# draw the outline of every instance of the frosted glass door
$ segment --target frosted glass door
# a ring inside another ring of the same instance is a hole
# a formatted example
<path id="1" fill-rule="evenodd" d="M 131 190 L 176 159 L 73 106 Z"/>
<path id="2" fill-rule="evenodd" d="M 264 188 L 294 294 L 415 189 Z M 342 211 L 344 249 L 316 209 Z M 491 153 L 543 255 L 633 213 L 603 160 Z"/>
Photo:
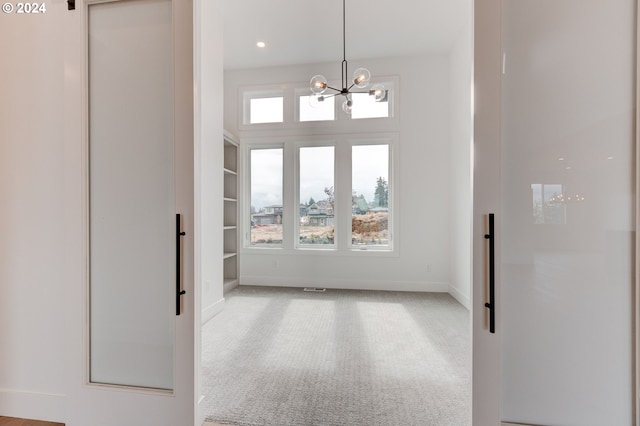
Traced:
<path id="1" fill-rule="evenodd" d="M 167 0 L 130 1 L 88 5 L 89 105 L 90 303 L 90 382 L 164 389 L 173 389 L 176 260 L 174 186 L 172 23 L 172 3 Z"/>
<path id="2" fill-rule="evenodd" d="M 500 229 L 500 304 L 502 421 L 541 425 L 632 425 L 633 350 L 632 343 L 634 266 L 635 88 L 635 0 L 504 0 L 503 5 L 503 45 L 505 56 L 502 93 L 501 207 L 496 216 Z"/>

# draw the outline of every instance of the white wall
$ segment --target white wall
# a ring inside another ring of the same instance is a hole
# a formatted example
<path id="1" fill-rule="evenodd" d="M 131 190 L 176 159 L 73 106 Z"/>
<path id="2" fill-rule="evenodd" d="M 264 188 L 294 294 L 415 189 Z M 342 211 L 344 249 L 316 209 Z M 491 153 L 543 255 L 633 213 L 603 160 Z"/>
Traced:
<path id="1" fill-rule="evenodd" d="M 472 56 L 471 16 L 469 13 L 468 22 L 451 51 L 450 59 L 451 77 L 451 144 L 450 169 L 451 173 L 450 200 L 450 285 L 449 292 L 466 307 L 470 309 L 471 273 L 471 221 L 472 217 L 471 138 L 472 127 L 471 104 Z"/>
<path id="2" fill-rule="evenodd" d="M 200 249 L 200 254 L 196 261 L 196 280 L 202 284 L 202 322 L 208 320 L 221 310 L 224 302 L 223 295 L 222 231 L 223 215 L 223 176 L 221 171 L 223 167 L 223 100 L 218 91 L 223 81 L 223 62 L 215 59 L 222 57 L 222 24 L 218 1 L 204 1 L 195 3 L 202 9 L 195 12 L 195 53 L 196 63 L 194 67 L 195 81 L 195 138 L 196 200 L 196 244 Z"/>
<path id="3" fill-rule="evenodd" d="M 399 246 L 399 257 L 361 256 L 322 256 L 321 261 L 317 257 L 299 254 L 280 254 L 276 251 L 242 251 L 240 258 L 240 283 L 295 286 L 319 286 L 333 288 L 355 288 L 424 291 L 448 291 L 450 267 L 449 261 L 450 217 L 449 207 L 450 173 L 450 103 L 449 56 L 443 55 L 395 58 L 352 62 L 349 69 L 367 65 L 374 76 L 399 76 L 398 112 L 399 125 L 369 125 L 365 119 L 349 132 L 368 133 L 379 131 L 397 132 L 399 136 L 398 152 L 400 169 L 395 188 L 399 201 L 396 213 L 400 215 L 400 227 L 394 239 Z M 335 63 L 247 70 L 226 71 L 225 76 L 225 128 L 242 138 L 271 137 L 276 135 L 267 131 L 240 131 L 238 119 L 239 88 L 248 85 L 306 82 L 315 74 L 322 73 L 330 79 L 340 77 L 340 62 Z M 309 135 L 316 131 L 291 130 L 281 133 L 288 135 Z"/>
<path id="4" fill-rule="evenodd" d="M 66 244 L 65 225 L 65 210 L 72 207 L 65 202 L 65 157 L 63 92 L 64 86 L 64 15 L 67 11 L 64 3 L 52 4 L 47 2 L 47 13 L 35 16 L 0 13 L 0 56 L 2 60 L 0 115 L 0 214 L 0 414 L 63 421 L 64 411 L 66 356 L 66 325 L 67 283 L 65 279 Z"/>

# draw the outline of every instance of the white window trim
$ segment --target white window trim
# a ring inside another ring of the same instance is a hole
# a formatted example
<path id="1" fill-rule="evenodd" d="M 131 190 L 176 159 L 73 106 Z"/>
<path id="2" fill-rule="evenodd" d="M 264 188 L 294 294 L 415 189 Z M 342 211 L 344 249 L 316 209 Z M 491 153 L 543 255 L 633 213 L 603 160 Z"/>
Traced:
<path id="1" fill-rule="evenodd" d="M 399 205 L 397 201 L 397 193 L 399 188 L 397 160 L 398 156 L 398 134 L 384 136 L 376 135 L 369 137 L 353 136 L 348 139 L 349 153 L 349 196 L 350 198 L 353 190 L 352 185 L 352 152 L 351 147 L 362 145 L 389 145 L 389 198 L 388 202 L 389 208 L 389 219 L 388 224 L 389 244 L 382 246 L 373 245 L 363 246 L 353 244 L 351 230 L 349 234 L 348 246 L 351 251 L 376 252 L 374 251 L 387 252 L 387 251 L 394 252 L 397 246 L 395 239 L 396 235 L 399 235 L 398 230 L 399 222 L 397 209 Z M 349 215 L 349 221 L 351 225 L 351 215 Z"/>
<path id="2" fill-rule="evenodd" d="M 399 81 L 399 76 L 379 76 L 371 80 L 371 85 L 382 82 L 389 90 L 389 117 L 381 117 L 352 119 L 342 111 L 340 95 L 336 96 L 335 109 L 335 120 L 330 120 L 299 122 L 299 104 L 301 95 L 310 94 L 308 82 L 289 83 L 254 86 L 244 86 L 239 88 L 238 117 L 238 129 L 244 133 L 250 132 L 281 131 L 298 129 L 313 130 L 324 132 L 348 132 L 364 123 L 371 127 L 370 131 L 379 131 L 384 132 L 399 131 L 400 98 Z M 249 124 L 249 98 L 283 96 L 283 123 L 263 123 Z M 328 84 L 337 87 L 341 85 L 339 80 L 332 79 Z"/>
<path id="3" fill-rule="evenodd" d="M 282 87 L 270 85 L 271 86 L 259 86 L 245 87 L 241 89 L 239 103 L 239 129 L 245 129 L 264 128 L 283 127 L 287 121 L 287 107 L 289 94 Z M 283 121 L 271 123 L 260 123 L 250 124 L 251 113 L 250 106 L 251 104 L 250 99 L 272 98 L 273 97 L 283 97 Z"/>
<path id="4" fill-rule="evenodd" d="M 265 254 L 294 255 L 363 256 L 399 257 L 399 243 L 396 239 L 399 234 L 399 199 L 398 194 L 400 185 L 398 161 L 399 155 L 399 134 L 392 132 L 371 134 L 367 133 L 334 135 L 328 136 L 307 136 L 299 137 L 291 136 L 243 138 L 241 144 L 243 152 L 239 176 L 243 195 L 240 210 L 239 229 L 241 237 L 240 253 L 256 254 L 261 252 Z M 355 145 L 374 145 L 377 144 L 389 144 L 389 244 L 384 246 L 368 246 L 364 249 L 351 243 L 351 188 L 352 184 L 351 167 L 351 147 Z M 299 244 L 299 170 L 298 152 L 300 147 L 311 146 L 331 146 L 335 146 L 334 185 L 337 191 L 335 212 L 336 216 L 334 245 L 322 247 Z M 263 148 L 283 148 L 283 244 L 279 247 L 254 247 L 250 243 L 250 178 L 249 150 Z M 338 166 L 338 161 L 344 161 L 342 167 Z"/>
<path id="5" fill-rule="evenodd" d="M 295 237 L 294 248 L 300 250 L 329 250 L 334 251 L 338 249 L 339 233 L 339 227 L 334 219 L 334 243 L 323 245 L 301 244 L 299 240 L 300 228 L 299 211 L 299 207 L 301 203 L 300 194 L 300 152 L 301 148 L 312 147 L 326 147 L 330 146 L 334 148 L 334 174 L 333 178 L 334 192 L 337 186 L 337 151 L 338 153 L 336 139 L 329 139 L 325 140 L 319 139 L 314 140 L 302 140 L 294 143 L 296 156 L 294 166 L 295 173 L 294 186 L 295 197 L 294 204 L 296 208 L 295 213 L 294 233 Z M 334 214 L 334 218 L 339 218 L 340 206 L 339 200 L 335 199 Z"/>

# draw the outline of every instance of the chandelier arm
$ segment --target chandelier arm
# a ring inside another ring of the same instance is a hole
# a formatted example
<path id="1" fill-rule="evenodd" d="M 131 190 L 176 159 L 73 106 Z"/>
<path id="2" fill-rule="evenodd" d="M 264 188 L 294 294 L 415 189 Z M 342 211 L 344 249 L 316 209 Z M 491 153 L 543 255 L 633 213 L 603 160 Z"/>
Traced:
<path id="1" fill-rule="evenodd" d="M 337 92 L 342 92 L 341 91 L 341 90 L 327 85 L 326 87 L 329 89 L 331 89 Z M 339 93 L 335 93 L 337 94 Z"/>

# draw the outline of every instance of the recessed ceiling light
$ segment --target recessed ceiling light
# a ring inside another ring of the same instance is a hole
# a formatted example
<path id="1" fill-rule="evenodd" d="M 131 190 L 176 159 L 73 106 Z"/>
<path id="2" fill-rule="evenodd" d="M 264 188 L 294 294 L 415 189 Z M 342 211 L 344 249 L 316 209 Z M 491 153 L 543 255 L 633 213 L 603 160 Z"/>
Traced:
<path id="1" fill-rule="evenodd" d="M 265 48 L 266 46 L 265 42 L 261 41 L 258 41 L 256 44 L 257 47 L 261 48 Z"/>

